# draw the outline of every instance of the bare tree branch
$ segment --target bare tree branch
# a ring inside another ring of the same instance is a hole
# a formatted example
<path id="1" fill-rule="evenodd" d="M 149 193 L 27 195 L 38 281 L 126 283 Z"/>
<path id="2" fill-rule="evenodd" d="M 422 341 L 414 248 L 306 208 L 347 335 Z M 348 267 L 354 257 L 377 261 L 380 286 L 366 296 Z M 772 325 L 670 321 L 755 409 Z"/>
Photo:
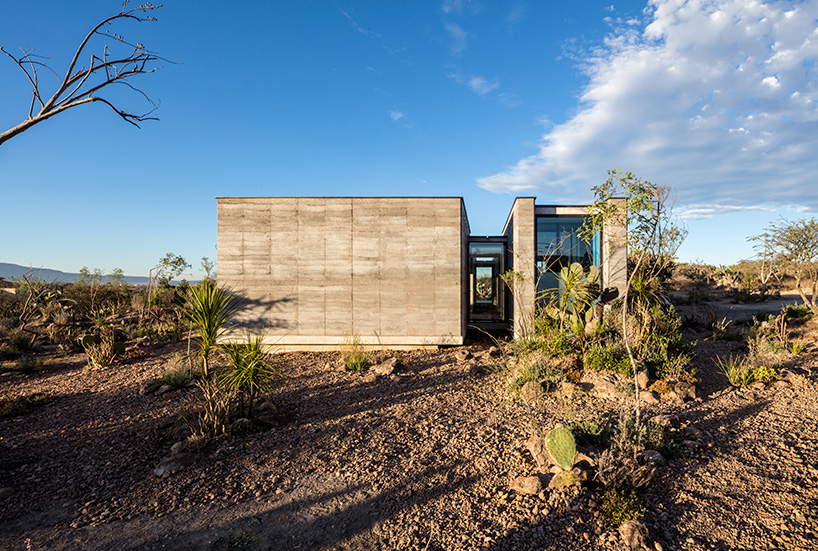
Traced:
<path id="1" fill-rule="evenodd" d="M 31 50 L 22 50 L 22 55 L 17 57 L 0 47 L 0 51 L 12 59 L 25 74 L 32 88 L 32 98 L 27 119 L 0 134 L 0 145 L 19 134 L 63 111 L 87 103 L 100 102 L 108 106 L 125 121 L 139 128 L 139 123 L 148 120 L 159 120 L 153 114 L 159 106 L 145 92 L 131 83 L 130 79 L 155 72 L 159 67 L 153 66 L 157 62 L 167 60 L 148 50 L 141 42 L 131 43 L 118 34 L 100 29 L 119 20 L 132 20 L 138 22 L 148 22 L 157 20 L 147 13 L 162 6 L 147 3 L 126 11 L 126 1 L 121 12 L 103 20 L 91 29 L 79 44 L 56 91 L 45 102 L 41 93 L 38 70 L 44 67 L 56 74 L 47 64 L 37 60 Z M 98 95 L 108 87 L 117 84 L 122 84 L 143 96 L 152 107 L 146 113 L 136 113 L 119 108 L 111 101 Z M 108 44 L 103 47 L 102 56 L 91 55 L 89 68 L 77 67 L 78 61 L 95 36 L 114 40 L 133 49 L 128 53 L 111 59 Z M 38 113 L 34 113 L 37 102 L 41 107 Z"/>

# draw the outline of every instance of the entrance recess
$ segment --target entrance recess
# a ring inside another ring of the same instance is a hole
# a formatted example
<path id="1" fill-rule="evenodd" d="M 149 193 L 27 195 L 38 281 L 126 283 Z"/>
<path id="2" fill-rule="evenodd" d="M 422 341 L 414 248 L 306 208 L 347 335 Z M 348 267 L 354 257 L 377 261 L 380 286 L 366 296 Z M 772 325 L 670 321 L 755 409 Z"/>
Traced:
<path id="1" fill-rule="evenodd" d="M 505 261 L 506 245 L 505 241 L 491 240 L 493 238 L 483 238 L 479 240 L 469 240 L 469 300 L 470 304 L 469 317 L 471 322 L 506 322 L 505 294 L 504 284 L 499 276 L 505 271 Z"/>

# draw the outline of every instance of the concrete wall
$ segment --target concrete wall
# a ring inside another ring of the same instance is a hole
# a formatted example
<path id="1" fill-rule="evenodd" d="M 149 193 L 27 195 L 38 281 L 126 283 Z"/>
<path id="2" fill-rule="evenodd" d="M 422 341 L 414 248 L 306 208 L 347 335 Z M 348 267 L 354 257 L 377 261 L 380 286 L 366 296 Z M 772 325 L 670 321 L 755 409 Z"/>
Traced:
<path id="1" fill-rule="evenodd" d="M 503 232 L 509 239 L 509 245 L 511 261 L 509 268 L 522 274 L 524 279 L 514 284 L 517 288 L 513 293 L 513 305 L 511 311 L 514 337 L 522 337 L 530 331 L 533 319 L 536 293 L 536 240 L 535 197 L 517 197 L 514 202 Z"/>
<path id="2" fill-rule="evenodd" d="M 463 343 L 466 308 L 461 284 L 468 230 L 462 198 L 364 198 L 218 197 L 217 280 L 244 295 L 246 303 L 239 316 L 240 330 L 264 330 L 268 342 L 284 348 L 315 349 L 336 348 L 346 335 L 358 335 L 365 344 L 392 348 Z"/>
<path id="3" fill-rule="evenodd" d="M 603 228 L 602 237 L 602 278 L 604 287 L 616 287 L 619 291 L 619 297 L 623 296 L 627 285 L 627 231 L 624 214 L 625 199 L 611 199 L 618 209 L 622 209 L 623 215 L 620 219 L 616 219 Z"/>

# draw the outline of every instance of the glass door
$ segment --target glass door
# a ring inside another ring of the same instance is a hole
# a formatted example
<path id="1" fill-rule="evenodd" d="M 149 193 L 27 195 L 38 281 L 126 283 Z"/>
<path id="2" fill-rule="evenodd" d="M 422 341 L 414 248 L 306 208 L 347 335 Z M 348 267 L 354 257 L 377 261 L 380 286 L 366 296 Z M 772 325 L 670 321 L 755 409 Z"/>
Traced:
<path id="1" fill-rule="evenodd" d="M 470 298 L 470 321 L 496 322 L 505 320 L 505 298 L 504 285 L 500 278 L 504 268 L 505 244 L 494 242 L 474 242 L 469 244 L 470 254 L 469 292 Z"/>

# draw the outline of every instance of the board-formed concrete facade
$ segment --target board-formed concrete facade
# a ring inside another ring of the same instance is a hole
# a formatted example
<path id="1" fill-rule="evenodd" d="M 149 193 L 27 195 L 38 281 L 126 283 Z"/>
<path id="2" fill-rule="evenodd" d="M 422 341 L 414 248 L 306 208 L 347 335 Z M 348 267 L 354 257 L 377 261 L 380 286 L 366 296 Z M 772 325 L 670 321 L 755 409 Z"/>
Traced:
<path id="1" fill-rule="evenodd" d="M 285 348 L 319 349 L 336 347 L 352 335 L 358 337 L 365 345 L 389 347 L 432 346 L 462 343 L 466 328 L 466 296 L 463 290 L 464 265 L 469 228 L 462 198 L 276 197 L 218 197 L 218 227 L 217 250 L 218 281 L 240 293 L 247 301 L 237 317 L 242 328 L 264 330 L 268 342 Z"/>
<path id="2" fill-rule="evenodd" d="M 217 280 L 244 298 L 233 335 L 262 331 L 266 342 L 281 349 L 335 349 L 346 340 L 353 337 L 372 348 L 413 348 L 463 344 L 469 322 L 470 294 L 470 229 L 462 197 L 218 197 Z M 514 203 L 501 236 L 487 239 L 500 239 L 506 249 L 506 268 L 523 274 L 525 283 L 504 315 L 516 335 L 534 312 L 537 290 L 537 217 L 584 216 L 585 206 L 537 206 L 533 197 L 518 197 Z M 606 229 L 602 236 L 601 264 L 604 286 L 625 288 L 626 250 L 619 243 L 624 229 Z"/>

